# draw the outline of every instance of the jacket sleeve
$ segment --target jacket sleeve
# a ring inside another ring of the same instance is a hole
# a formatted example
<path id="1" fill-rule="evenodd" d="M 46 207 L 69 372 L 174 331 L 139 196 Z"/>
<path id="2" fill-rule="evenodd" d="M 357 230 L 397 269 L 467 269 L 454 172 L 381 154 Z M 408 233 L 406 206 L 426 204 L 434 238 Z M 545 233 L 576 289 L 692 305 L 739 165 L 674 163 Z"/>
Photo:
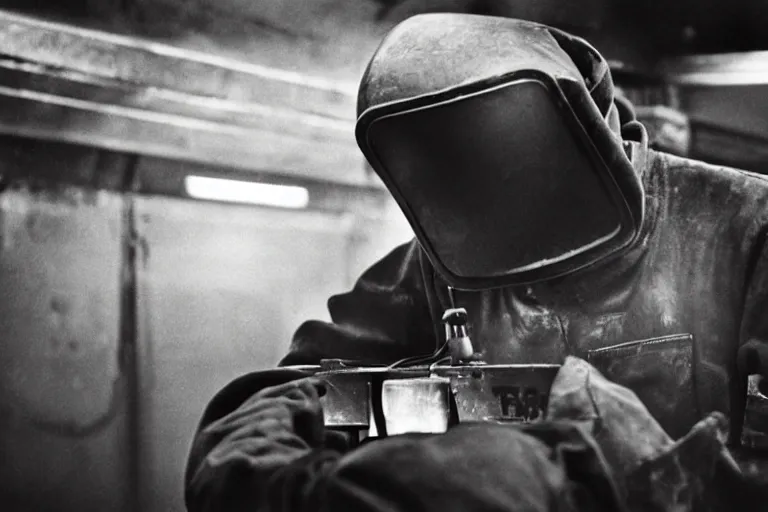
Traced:
<path id="1" fill-rule="evenodd" d="M 277 489 L 270 483 L 274 475 L 288 467 L 311 467 L 335 460 L 345 448 L 324 429 L 322 409 L 319 397 L 325 389 L 322 382 L 293 369 L 275 369 L 246 375 L 232 382 L 216 395 L 206 409 L 194 437 L 185 473 L 185 501 L 188 512 L 241 511 L 269 510 L 264 504 Z"/>
<path id="2" fill-rule="evenodd" d="M 310 443 L 305 440 L 316 436 L 299 435 L 300 425 L 315 424 L 322 415 L 313 409 L 315 402 L 301 393 L 292 398 L 289 393 L 298 393 L 289 385 L 307 376 L 300 371 L 289 369 L 275 369 L 245 375 L 230 383 L 213 398 L 204 413 L 193 439 L 185 475 L 185 496 L 188 511 L 252 510 L 256 503 L 274 499 L 273 494 L 296 487 L 292 479 L 327 466 L 348 449 L 345 435 L 327 430 L 322 438 Z M 437 345 L 418 245 L 415 241 L 397 248 L 365 272 L 350 292 L 330 298 L 328 305 L 333 322 L 307 321 L 296 332 L 288 355 L 282 360 L 281 365 L 317 364 L 323 358 L 355 359 L 362 362 L 383 363 L 414 355 L 432 353 Z M 274 397 L 261 396 L 287 385 L 289 395 Z M 282 416 L 287 420 L 283 428 L 276 428 L 273 419 Z M 275 479 L 287 483 L 271 485 Z"/>
<path id="3" fill-rule="evenodd" d="M 296 332 L 288 353 L 279 365 L 318 364 L 321 359 L 344 359 L 370 363 L 387 363 L 406 357 L 432 353 L 437 347 L 436 333 L 418 244 L 415 240 L 398 247 L 363 273 L 351 291 L 331 297 L 327 303 L 332 322 L 310 320 L 301 325 Z"/>

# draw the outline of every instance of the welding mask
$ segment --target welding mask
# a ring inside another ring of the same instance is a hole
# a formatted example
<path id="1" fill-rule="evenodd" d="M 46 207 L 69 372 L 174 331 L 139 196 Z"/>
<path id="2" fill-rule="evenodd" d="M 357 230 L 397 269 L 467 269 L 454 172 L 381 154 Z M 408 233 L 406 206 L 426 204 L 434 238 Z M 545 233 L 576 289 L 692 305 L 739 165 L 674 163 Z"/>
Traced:
<path id="1" fill-rule="evenodd" d="M 459 289 L 474 290 L 535 282 L 569 274 L 620 253 L 637 236 L 643 217 L 643 190 L 621 139 L 613 97 L 613 85 L 606 60 L 584 40 L 540 24 L 513 19 L 461 14 L 427 14 L 410 18 L 393 29 L 379 46 L 367 67 L 359 89 L 356 137 L 361 150 L 401 207 L 428 258 L 449 285 Z"/>

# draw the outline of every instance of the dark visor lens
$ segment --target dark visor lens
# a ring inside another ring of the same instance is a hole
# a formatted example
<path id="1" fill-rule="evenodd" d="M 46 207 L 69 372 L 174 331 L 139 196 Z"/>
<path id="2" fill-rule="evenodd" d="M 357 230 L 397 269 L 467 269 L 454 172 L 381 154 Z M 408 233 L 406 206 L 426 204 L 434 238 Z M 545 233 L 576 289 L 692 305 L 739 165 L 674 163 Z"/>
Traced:
<path id="1" fill-rule="evenodd" d="M 486 278 L 508 275 L 561 261 L 605 242 L 618 234 L 621 226 L 621 213 L 604 177 L 600 175 L 597 162 L 571 128 L 544 84 L 533 80 L 524 80 L 439 105 L 380 118 L 369 126 L 368 141 L 381 169 L 399 192 L 435 253 L 453 274 L 469 278 Z"/>

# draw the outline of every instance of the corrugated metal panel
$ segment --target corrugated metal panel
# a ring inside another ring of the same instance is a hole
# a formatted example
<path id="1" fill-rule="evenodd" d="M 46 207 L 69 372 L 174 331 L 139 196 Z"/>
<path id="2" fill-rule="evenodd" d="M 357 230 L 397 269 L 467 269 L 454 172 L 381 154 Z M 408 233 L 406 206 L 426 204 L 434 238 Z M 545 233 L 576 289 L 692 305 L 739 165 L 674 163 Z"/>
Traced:
<path id="1" fill-rule="evenodd" d="M 33 193 L 18 188 L 0 193 L 0 410 L 0 499 L 4 510 L 45 511 L 51 510 L 110 511 L 128 510 L 131 480 L 129 472 L 130 447 L 126 443 L 127 430 L 125 380 L 120 363 L 120 333 L 121 220 L 123 201 L 119 196 L 104 192 L 84 192 L 71 189 Z"/>

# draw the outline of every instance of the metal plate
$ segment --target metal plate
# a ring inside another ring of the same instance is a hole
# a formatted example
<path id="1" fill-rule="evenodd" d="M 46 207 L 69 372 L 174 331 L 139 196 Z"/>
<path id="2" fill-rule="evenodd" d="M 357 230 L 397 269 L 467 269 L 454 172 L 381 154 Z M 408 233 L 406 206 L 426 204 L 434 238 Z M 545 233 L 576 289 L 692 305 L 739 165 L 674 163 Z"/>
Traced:
<path id="1" fill-rule="evenodd" d="M 758 375 L 749 375 L 747 397 L 744 419 L 744 423 L 741 436 L 742 445 L 751 448 L 762 450 L 768 450 L 768 397 L 760 391 L 760 384 L 762 377 Z"/>
<path id="2" fill-rule="evenodd" d="M 455 401 L 460 422 L 475 421 L 495 421 L 528 422 L 543 419 L 546 410 L 550 389 L 560 365 L 488 365 L 476 367 L 442 367 L 435 369 L 435 374 L 450 378 Z"/>
<path id="3" fill-rule="evenodd" d="M 357 426 L 361 428 L 369 426 L 362 417 L 373 405 L 372 396 L 361 391 L 366 384 L 372 393 L 381 389 L 382 383 L 392 379 L 423 379 L 431 376 L 449 379 L 460 422 L 483 421 L 528 422 L 542 419 L 546 410 L 550 388 L 561 365 L 474 365 L 470 366 L 448 366 L 400 368 L 393 370 L 387 368 L 339 367 L 331 371 L 319 373 L 334 381 L 333 396 L 324 403 L 327 426 Z M 416 411 L 419 404 L 404 404 L 398 409 Z"/>
<path id="4" fill-rule="evenodd" d="M 323 379 L 327 384 L 327 393 L 322 399 L 325 423 L 327 427 L 368 429 L 370 425 L 371 409 L 371 378 L 368 374 L 356 373 L 340 374 L 327 376 Z"/>

